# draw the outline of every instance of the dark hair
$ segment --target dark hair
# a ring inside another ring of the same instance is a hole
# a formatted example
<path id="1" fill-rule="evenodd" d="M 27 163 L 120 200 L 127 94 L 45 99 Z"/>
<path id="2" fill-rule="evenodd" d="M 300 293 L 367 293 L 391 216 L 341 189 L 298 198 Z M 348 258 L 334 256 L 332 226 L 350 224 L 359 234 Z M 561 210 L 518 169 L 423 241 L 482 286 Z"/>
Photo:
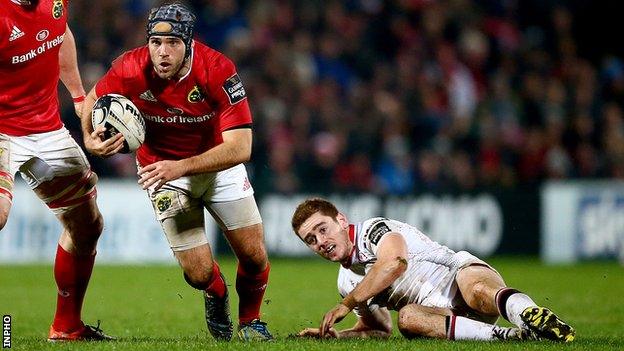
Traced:
<path id="1" fill-rule="evenodd" d="M 323 215 L 331 217 L 335 219 L 339 212 L 337 208 L 330 202 L 324 199 L 320 198 L 309 198 L 298 205 L 293 215 L 291 222 L 292 227 L 295 233 L 296 234 L 304 222 L 315 213 L 319 212 Z"/>

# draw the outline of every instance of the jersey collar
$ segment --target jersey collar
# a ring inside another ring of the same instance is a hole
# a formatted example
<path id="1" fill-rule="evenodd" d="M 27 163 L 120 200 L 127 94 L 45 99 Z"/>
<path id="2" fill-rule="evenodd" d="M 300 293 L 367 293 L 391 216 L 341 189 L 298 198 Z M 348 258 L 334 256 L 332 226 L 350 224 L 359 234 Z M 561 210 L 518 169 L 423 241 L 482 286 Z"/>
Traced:
<path id="1" fill-rule="evenodd" d="M 353 261 L 353 257 L 356 250 L 355 237 L 355 227 L 353 224 L 349 224 L 348 235 L 349 233 L 349 239 L 350 241 L 353 245 L 348 261 L 345 263 L 341 263 L 341 265 L 345 268 L 349 268 L 351 265 Z"/>
<path id="2" fill-rule="evenodd" d="M 194 58 L 194 41 L 192 41 L 191 48 L 191 53 L 189 57 L 190 59 L 190 63 L 188 72 L 185 75 L 178 79 L 178 82 L 180 82 L 189 76 L 192 70 Z"/>

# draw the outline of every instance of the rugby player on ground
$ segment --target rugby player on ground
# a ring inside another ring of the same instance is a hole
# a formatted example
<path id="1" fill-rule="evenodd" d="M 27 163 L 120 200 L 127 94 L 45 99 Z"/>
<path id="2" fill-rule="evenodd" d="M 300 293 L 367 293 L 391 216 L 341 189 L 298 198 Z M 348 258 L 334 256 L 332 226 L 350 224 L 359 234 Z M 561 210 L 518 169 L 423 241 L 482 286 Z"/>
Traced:
<path id="1" fill-rule="evenodd" d="M 268 280 L 269 264 L 264 243 L 262 222 L 243 163 L 250 159 L 252 140 L 252 119 L 244 87 L 233 63 L 224 55 L 193 39 L 195 17 L 185 6 L 175 3 L 152 9 L 147 22 L 147 45 L 127 52 L 114 61 L 112 67 L 87 96 L 84 113 L 89 116 L 96 98 L 109 93 L 123 94 L 134 103 L 144 116 L 147 128 L 145 142 L 136 152 L 140 178 L 139 182 L 147 192 L 163 230 L 190 286 L 203 291 L 208 329 L 217 340 L 231 340 L 233 327 L 229 312 L 227 286 L 208 244 L 204 227 L 204 207 L 208 210 L 220 226 L 239 261 L 235 288 L 239 296 L 239 318 L 238 337 L 243 340 L 271 340 L 272 336 L 260 316 L 260 308 Z M 93 131 L 90 120 L 83 119 L 83 130 L 87 149 L 95 155 L 106 157 L 116 153 L 124 143 L 121 135 L 102 141 L 103 126 Z"/>
<path id="2" fill-rule="evenodd" d="M 465 251 L 455 252 L 433 241 L 413 226 L 394 220 L 377 217 L 353 224 L 331 203 L 323 199 L 313 198 L 302 202 L 297 208 L 292 218 L 292 227 L 297 236 L 313 251 L 325 259 L 339 263 L 338 288 L 343 300 L 325 315 L 319 328 L 307 328 L 300 332 L 299 336 L 344 338 L 349 337 L 389 337 L 393 326 L 388 310 L 398 310 L 398 328 L 405 337 L 426 337 L 455 340 L 528 340 L 545 339 L 568 342 L 574 339 L 575 331 L 548 309 L 537 305 L 529 296 L 515 289 L 507 287 L 499 273 L 488 264 Z M 359 318 L 351 329 L 337 330 L 333 326 L 353 310 Z M 502 327 L 494 324 L 500 315 L 517 327 Z"/>

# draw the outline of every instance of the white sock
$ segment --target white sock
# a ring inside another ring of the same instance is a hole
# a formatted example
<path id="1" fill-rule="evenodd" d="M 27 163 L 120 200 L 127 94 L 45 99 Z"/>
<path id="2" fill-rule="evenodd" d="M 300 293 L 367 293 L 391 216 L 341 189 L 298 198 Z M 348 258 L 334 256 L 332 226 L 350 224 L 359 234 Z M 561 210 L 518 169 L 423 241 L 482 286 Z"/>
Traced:
<path id="1" fill-rule="evenodd" d="M 450 322 L 449 330 L 447 334 L 447 337 L 452 340 L 478 340 L 485 341 L 500 340 L 500 338 L 495 335 L 506 335 L 510 333 L 512 328 L 501 327 L 474 320 L 464 317 L 456 316 L 452 316 Z"/>
<path id="2" fill-rule="evenodd" d="M 521 328 L 525 328 L 526 327 L 523 321 L 521 320 L 520 315 L 525 309 L 529 307 L 533 307 L 537 306 L 535 302 L 527 295 L 523 293 L 517 292 L 508 297 L 505 307 L 506 307 L 507 316 L 512 323 L 517 326 Z"/>

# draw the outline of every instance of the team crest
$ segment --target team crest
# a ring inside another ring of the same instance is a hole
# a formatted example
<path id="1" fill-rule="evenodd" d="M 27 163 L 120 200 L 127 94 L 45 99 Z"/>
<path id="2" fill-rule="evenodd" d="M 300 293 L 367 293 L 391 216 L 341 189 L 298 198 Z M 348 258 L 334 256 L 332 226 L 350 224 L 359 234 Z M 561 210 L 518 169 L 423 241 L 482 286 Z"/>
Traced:
<path id="1" fill-rule="evenodd" d="M 192 103 L 196 103 L 201 101 L 204 100 L 204 95 L 200 88 L 196 85 L 195 85 L 191 91 L 189 93 L 187 97 L 188 101 Z"/>
<path id="2" fill-rule="evenodd" d="M 54 19 L 60 19 L 63 14 L 64 9 L 63 0 L 54 0 L 52 10 L 52 15 Z"/>
<path id="3" fill-rule="evenodd" d="M 156 202 L 156 206 L 159 212 L 163 212 L 167 210 L 171 205 L 172 201 L 171 195 L 169 193 L 165 193 L 157 197 Z"/>

